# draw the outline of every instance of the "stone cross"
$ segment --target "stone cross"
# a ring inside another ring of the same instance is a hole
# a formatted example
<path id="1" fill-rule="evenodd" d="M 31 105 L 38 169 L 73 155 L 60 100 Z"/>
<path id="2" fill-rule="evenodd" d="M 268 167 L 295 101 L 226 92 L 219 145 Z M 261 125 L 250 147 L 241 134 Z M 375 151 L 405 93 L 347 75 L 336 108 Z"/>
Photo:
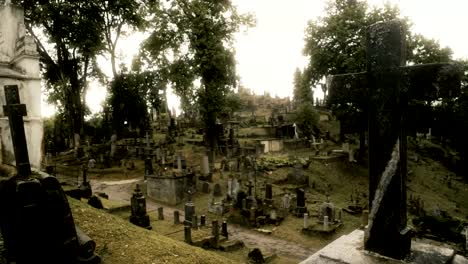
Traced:
<path id="1" fill-rule="evenodd" d="M 454 95 L 453 92 L 459 89 L 461 74 L 453 64 L 430 64 L 405 67 L 405 33 L 400 21 L 393 20 L 388 22 L 377 23 L 369 27 L 367 33 L 367 71 L 362 73 L 337 75 L 329 77 L 327 81 L 329 88 L 329 98 L 332 102 L 334 97 L 349 97 L 353 93 L 358 97 L 368 99 L 369 127 L 369 206 L 371 210 L 369 217 L 369 224 L 365 234 L 364 245 L 365 249 L 393 258 L 402 259 L 409 253 L 411 245 L 411 239 L 409 230 L 406 225 L 407 221 L 406 202 L 406 184 L 407 166 L 405 116 L 408 100 L 413 99 L 437 98 Z M 360 90 L 365 92 L 360 94 L 355 92 Z"/>
<path id="2" fill-rule="evenodd" d="M 31 170 L 29 160 L 26 138 L 24 129 L 23 116 L 27 115 L 26 105 L 20 103 L 19 93 L 17 85 L 5 85 L 4 89 L 6 101 L 6 105 L 3 106 L 4 114 L 8 116 L 12 140 L 14 149 L 15 159 L 17 169 L 19 177 L 26 178 L 31 174 Z"/>

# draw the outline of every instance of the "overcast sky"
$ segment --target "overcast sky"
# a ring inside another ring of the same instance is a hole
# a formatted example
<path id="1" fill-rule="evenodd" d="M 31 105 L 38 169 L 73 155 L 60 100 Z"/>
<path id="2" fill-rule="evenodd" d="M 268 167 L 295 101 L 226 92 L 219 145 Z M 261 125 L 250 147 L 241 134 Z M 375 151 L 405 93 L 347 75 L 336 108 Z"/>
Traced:
<path id="1" fill-rule="evenodd" d="M 257 26 L 245 34 L 239 36 L 236 49 L 238 64 L 238 72 L 241 77 L 241 84 L 258 92 L 269 91 L 272 95 L 287 96 L 292 96 L 293 76 L 296 67 L 303 68 L 307 63 L 307 59 L 301 55 L 304 44 L 304 30 L 308 21 L 322 15 L 324 11 L 325 1 L 321 0 L 236 0 L 239 10 L 246 12 L 255 12 L 257 19 Z M 448 46 L 453 49 L 455 58 L 468 57 L 468 19 L 468 0 L 395 0 L 389 2 L 398 4 L 403 16 L 408 16 L 414 23 L 413 32 L 421 33 L 425 36 L 439 40 L 442 46 Z M 387 1 L 379 0 L 368 0 L 371 5 L 381 6 Z M 316 94 L 320 93 L 317 88 Z"/>
<path id="2" fill-rule="evenodd" d="M 237 72 L 241 79 L 241 84 L 259 94 L 269 91 L 272 96 L 291 96 L 293 86 L 292 81 L 294 72 L 297 67 L 302 68 L 306 65 L 307 61 L 302 55 L 304 31 L 308 21 L 322 15 L 326 0 L 232 0 L 241 12 L 251 12 L 255 14 L 257 21 L 256 27 L 252 28 L 247 32 L 238 34 L 236 46 Z M 389 2 L 398 4 L 403 15 L 409 17 L 414 24 L 412 31 L 439 40 L 442 46 L 448 46 L 452 48 L 455 58 L 468 58 L 468 36 L 466 28 L 468 24 L 468 0 L 393 0 Z M 134 55 L 138 52 L 138 43 L 142 38 L 140 34 L 119 42 L 120 55 L 129 63 Z M 86 100 L 93 112 L 100 111 L 100 104 L 106 97 L 105 89 L 92 84 Z M 381 6 L 386 0 L 368 0 L 369 4 Z M 44 109 L 44 115 L 50 114 L 50 109 Z M 174 104 L 176 100 L 172 96 L 169 102 Z M 318 88 L 315 94 L 321 96 Z M 109 66 L 105 71 L 110 74 Z"/>

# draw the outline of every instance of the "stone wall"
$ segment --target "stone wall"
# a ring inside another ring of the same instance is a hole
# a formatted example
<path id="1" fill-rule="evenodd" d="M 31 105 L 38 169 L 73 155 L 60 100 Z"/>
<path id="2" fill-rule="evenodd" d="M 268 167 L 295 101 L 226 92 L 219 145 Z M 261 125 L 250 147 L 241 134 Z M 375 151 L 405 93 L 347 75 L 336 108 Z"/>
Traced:
<path id="1" fill-rule="evenodd" d="M 155 200 L 156 201 L 165 203 L 171 205 L 176 205 L 182 202 L 184 197 L 186 182 L 186 177 L 184 176 L 174 177 L 170 176 L 166 177 L 147 176 L 147 196 Z"/>

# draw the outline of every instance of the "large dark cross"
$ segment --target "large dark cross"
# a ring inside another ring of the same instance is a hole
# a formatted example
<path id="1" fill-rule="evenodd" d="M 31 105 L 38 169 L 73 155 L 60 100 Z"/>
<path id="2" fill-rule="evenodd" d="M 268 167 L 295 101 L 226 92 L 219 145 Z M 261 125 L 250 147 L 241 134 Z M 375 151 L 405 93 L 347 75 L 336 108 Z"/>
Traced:
<path id="1" fill-rule="evenodd" d="M 24 128 L 23 116 L 27 116 L 26 106 L 25 104 L 21 104 L 17 85 L 5 85 L 4 89 L 6 101 L 6 105 L 3 106 L 4 114 L 8 116 L 11 134 L 14 150 L 16 166 L 18 172 L 18 176 L 24 178 L 28 177 L 31 173 L 31 171 L 28 154 L 27 145 Z"/>
<path id="2" fill-rule="evenodd" d="M 368 227 L 365 232 L 364 245 L 365 249 L 386 256 L 399 259 L 403 258 L 410 252 L 411 244 L 410 230 L 407 226 L 406 191 L 407 162 L 406 120 L 406 111 L 409 100 L 422 99 L 437 99 L 441 97 L 450 96 L 460 88 L 461 75 L 456 66 L 449 64 L 430 64 L 405 67 L 405 32 L 400 21 L 393 20 L 389 22 L 383 22 L 372 25 L 368 28 L 366 44 L 367 52 L 367 72 L 330 76 L 327 80 L 330 98 L 347 94 L 357 90 L 364 91 L 359 96 L 367 99 L 368 104 L 369 160 L 369 202 L 370 210 Z"/>

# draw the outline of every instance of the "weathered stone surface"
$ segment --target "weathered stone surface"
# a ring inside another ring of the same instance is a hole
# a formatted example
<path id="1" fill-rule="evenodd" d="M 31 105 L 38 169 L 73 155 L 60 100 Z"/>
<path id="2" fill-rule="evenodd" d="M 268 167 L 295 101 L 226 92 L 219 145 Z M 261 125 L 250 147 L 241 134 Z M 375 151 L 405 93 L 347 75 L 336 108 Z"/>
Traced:
<path id="1" fill-rule="evenodd" d="M 25 123 L 25 132 L 28 148 L 30 164 L 36 168 L 40 168 L 42 157 L 43 124 L 41 116 L 41 86 L 39 60 L 39 56 L 32 36 L 26 34 L 24 23 L 24 13 L 22 9 L 12 4 L 0 5 L 0 29 L 2 41 L 0 41 L 0 74 L 0 84 L 14 84 L 18 85 L 21 102 L 28 106 L 27 112 L 24 117 Z M 13 153 L 13 146 L 11 141 L 9 121 L 3 118 L 0 122 L 0 139 L 2 146 L 2 152 L 0 159 L 2 163 L 11 164 L 15 164 Z M 0 116 L 6 116 L 2 109 L 0 109 Z M 3 91 L 0 100 L 4 104 Z"/>
<path id="2" fill-rule="evenodd" d="M 460 87 L 460 73 L 452 64 L 434 64 L 405 67 L 405 33 L 400 21 L 394 20 L 373 24 L 367 29 L 367 71 L 363 73 L 340 75 L 329 78 L 327 82 L 330 90 L 330 103 L 341 101 L 345 98 L 366 106 L 369 116 L 369 205 L 371 209 L 369 215 L 369 223 L 366 232 L 364 245 L 366 249 L 387 256 L 402 259 L 408 254 L 411 246 L 411 231 L 407 228 L 406 193 L 407 158 L 406 151 L 406 119 L 405 115 L 409 100 L 417 99 L 432 98 L 442 95 L 455 95 Z"/>
<path id="3" fill-rule="evenodd" d="M 403 261 L 389 258 L 364 250 L 363 247 L 364 231 L 360 230 L 356 230 L 351 233 L 343 236 L 334 241 L 302 262 L 300 264 L 378 264 L 382 263 L 389 264 L 400 264 L 404 263 L 421 264 L 436 264 L 449 263 L 455 253 L 453 249 L 428 244 L 416 241 L 413 241 L 411 249 L 412 253 L 408 258 Z"/>
<path id="4" fill-rule="evenodd" d="M 467 258 L 457 254 L 456 256 L 455 254 L 454 260 L 453 258 L 452 264 L 468 264 L 468 260 Z"/>

